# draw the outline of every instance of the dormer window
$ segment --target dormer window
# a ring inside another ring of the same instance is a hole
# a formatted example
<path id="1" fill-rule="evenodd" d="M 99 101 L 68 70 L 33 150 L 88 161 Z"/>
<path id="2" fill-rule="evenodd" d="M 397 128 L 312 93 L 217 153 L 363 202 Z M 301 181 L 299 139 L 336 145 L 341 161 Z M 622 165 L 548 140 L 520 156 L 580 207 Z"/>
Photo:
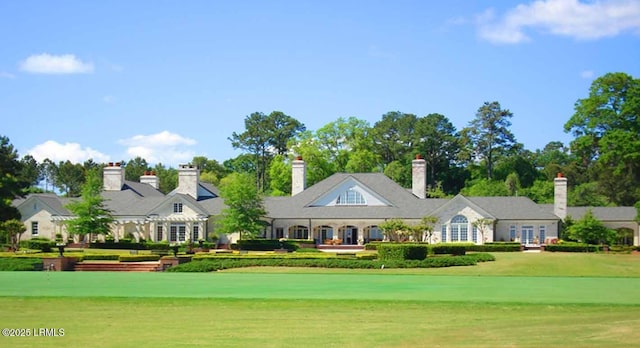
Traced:
<path id="1" fill-rule="evenodd" d="M 181 203 L 174 203 L 173 206 L 173 212 L 176 213 L 182 213 L 183 211 L 183 204 Z"/>
<path id="2" fill-rule="evenodd" d="M 351 188 L 339 195 L 336 201 L 336 205 L 366 205 L 366 201 L 364 197 L 361 193 Z"/>

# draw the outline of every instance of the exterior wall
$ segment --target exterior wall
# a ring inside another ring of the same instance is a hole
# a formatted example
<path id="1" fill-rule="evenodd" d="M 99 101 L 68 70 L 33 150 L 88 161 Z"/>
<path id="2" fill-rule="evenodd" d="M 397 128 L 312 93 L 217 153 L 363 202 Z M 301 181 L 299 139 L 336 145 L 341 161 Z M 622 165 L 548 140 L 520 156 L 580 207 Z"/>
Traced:
<path id="1" fill-rule="evenodd" d="M 25 240 L 30 239 L 33 237 L 37 237 L 46 238 L 54 240 L 56 233 L 61 233 L 61 227 L 57 224 L 52 221 L 52 216 L 47 210 L 41 210 L 31 216 L 27 219 L 23 221 L 27 230 L 21 235 L 21 240 Z M 34 236 L 32 234 L 32 222 L 38 222 L 38 235 Z"/>
<path id="2" fill-rule="evenodd" d="M 473 223 L 477 220 L 484 218 L 491 218 L 482 215 L 466 205 L 458 204 L 459 205 L 453 204 L 439 213 L 438 220 L 434 228 L 434 232 L 432 242 L 443 242 L 442 225 L 446 225 L 447 242 L 451 242 L 451 220 L 457 216 L 463 216 L 468 220 L 467 229 L 467 241 L 472 241 Z M 488 229 L 483 234 L 479 230 L 477 237 L 477 244 L 482 244 L 495 241 L 495 234 L 492 226 L 488 226 Z"/>
<path id="3" fill-rule="evenodd" d="M 511 226 L 515 226 L 516 239 L 515 241 L 519 240 L 525 244 L 536 244 L 534 243 L 526 243 L 523 239 L 523 227 L 532 226 L 533 230 L 534 238 L 537 236 L 538 241 L 540 244 L 545 242 L 540 237 L 540 226 L 543 226 L 545 230 L 545 239 L 554 238 L 558 238 L 558 221 L 546 220 L 528 220 L 530 221 L 522 220 L 500 220 L 496 225 L 495 241 L 511 242 Z"/>
<path id="4" fill-rule="evenodd" d="M 568 179 L 561 176 L 563 174 L 558 174 L 558 177 L 554 179 L 554 214 L 562 220 L 566 219 L 567 211 L 567 191 L 568 193 L 567 185 Z"/>

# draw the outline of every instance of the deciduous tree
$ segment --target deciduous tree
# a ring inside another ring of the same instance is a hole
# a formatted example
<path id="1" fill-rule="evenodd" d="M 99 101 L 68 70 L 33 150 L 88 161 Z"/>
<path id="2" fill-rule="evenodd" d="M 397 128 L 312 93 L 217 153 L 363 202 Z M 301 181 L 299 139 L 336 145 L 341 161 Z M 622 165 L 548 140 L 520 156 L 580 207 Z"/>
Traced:
<path id="1" fill-rule="evenodd" d="M 263 205 L 263 200 L 256 188 L 250 175 L 243 173 L 233 173 L 221 180 L 220 187 L 220 194 L 223 199 L 227 207 L 223 210 L 218 223 L 220 233 L 240 233 L 240 238 L 247 237 L 252 238 L 264 230 L 265 224 L 262 219 L 266 214 Z"/>
<path id="2" fill-rule="evenodd" d="M 111 229 L 111 225 L 114 219 L 110 211 L 106 207 L 104 198 L 101 196 L 102 186 L 101 178 L 97 170 L 90 170 L 87 174 L 85 183 L 82 186 L 82 194 L 80 199 L 67 204 L 66 208 L 74 214 L 75 218 L 66 222 L 67 227 L 70 234 L 75 235 L 85 236 L 89 234 L 98 234 L 105 235 L 110 233 Z"/>

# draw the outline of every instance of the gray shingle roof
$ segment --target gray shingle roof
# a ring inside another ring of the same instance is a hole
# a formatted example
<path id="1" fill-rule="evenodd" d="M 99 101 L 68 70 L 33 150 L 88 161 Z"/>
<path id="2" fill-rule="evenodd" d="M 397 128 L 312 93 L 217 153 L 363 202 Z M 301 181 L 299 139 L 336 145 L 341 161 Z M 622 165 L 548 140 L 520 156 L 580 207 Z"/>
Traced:
<path id="1" fill-rule="evenodd" d="M 347 219 L 355 219 L 360 218 L 365 219 L 388 218 L 396 217 L 401 218 L 420 218 L 447 200 L 421 200 L 381 173 L 357 173 L 353 174 L 337 173 L 314 185 L 293 197 L 269 197 L 265 199 L 265 207 L 270 218 L 288 219 L 297 218 L 311 218 L 320 219 L 324 218 Z M 389 202 L 391 206 L 309 206 L 322 197 L 344 182 L 350 179 L 354 179 Z"/>
<path id="2" fill-rule="evenodd" d="M 582 218 L 586 213 L 590 208 L 594 216 L 599 220 L 608 222 L 619 221 L 634 221 L 637 215 L 636 207 L 567 207 L 567 216 L 571 216 L 572 219 L 576 220 Z"/>
<path id="3" fill-rule="evenodd" d="M 556 220 L 559 218 L 551 212 L 545 209 L 527 197 L 468 197 L 468 199 L 484 209 L 495 217 L 500 220 L 510 220 L 514 219 L 523 220 Z"/>

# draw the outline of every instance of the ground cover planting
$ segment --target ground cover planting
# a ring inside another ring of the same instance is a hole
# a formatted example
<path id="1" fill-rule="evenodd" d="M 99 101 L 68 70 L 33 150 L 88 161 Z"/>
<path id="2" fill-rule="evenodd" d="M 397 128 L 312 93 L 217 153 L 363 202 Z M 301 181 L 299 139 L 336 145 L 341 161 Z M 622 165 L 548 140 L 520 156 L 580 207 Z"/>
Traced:
<path id="1" fill-rule="evenodd" d="M 473 266 L 432 269 L 371 269 L 351 270 L 263 267 L 245 268 L 206 273 L 4 272 L 0 272 L 0 324 L 4 327 L 27 328 L 49 327 L 64 328 L 65 337 L 0 337 L 2 347 L 49 347 L 72 346 L 113 347 L 213 346 L 220 347 L 415 347 L 425 346 L 522 347 L 591 347 L 595 346 L 622 347 L 635 346 L 639 340 L 640 311 L 640 255 L 538 253 L 495 253 L 496 261 Z"/>

